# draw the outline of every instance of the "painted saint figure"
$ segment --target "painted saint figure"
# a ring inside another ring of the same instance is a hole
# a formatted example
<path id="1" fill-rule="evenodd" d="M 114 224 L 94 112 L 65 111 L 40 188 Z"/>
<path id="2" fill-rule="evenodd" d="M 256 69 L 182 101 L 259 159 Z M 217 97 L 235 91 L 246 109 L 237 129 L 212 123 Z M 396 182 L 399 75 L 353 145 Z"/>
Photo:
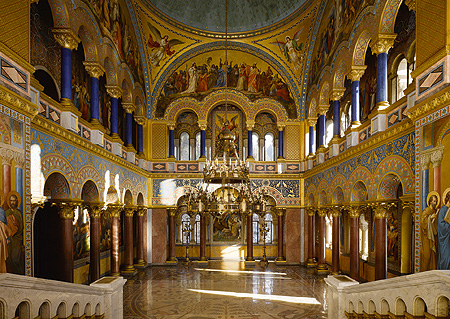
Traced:
<path id="1" fill-rule="evenodd" d="M 439 194 L 433 190 L 428 196 L 428 205 L 423 211 L 420 217 L 421 255 L 420 253 L 421 267 L 421 271 L 433 270 L 436 269 L 436 244 L 437 226 L 436 222 L 437 214 L 437 208 L 439 204 Z"/>
<path id="2" fill-rule="evenodd" d="M 0 205 L 0 273 L 6 273 L 7 271 L 6 261 L 8 257 L 8 242 L 10 241 L 10 237 L 14 235 L 17 232 L 18 226 L 16 222 L 13 217 L 7 218 L 4 210 Z"/>
<path id="3" fill-rule="evenodd" d="M 271 42 L 271 44 L 279 46 L 280 49 L 288 62 L 292 63 L 294 66 L 294 70 L 297 71 L 301 69 L 301 64 L 303 59 L 303 55 L 302 51 L 303 47 L 303 43 L 299 43 L 300 39 L 301 31 L 302 33 L 303 28 L 302 28 L 296 32 L 292 39 L 290 36 L 286 36 L 285 39 L 286 42 L 276 40 L 276 42 Z"/>
<path id="4" fill-rule="evenodd" d="M 8 258 L 6 259 L 6 263 L 8 271 L 15 274 L 19 274 L 23 275 L 25 272 L 25 267 L 23 249 L 23 221 L 22 212 L 18 208 L 20 204 L 21 197 L 16 191 L 12 191 L 8 194 L 7 198 L 9 209 L 7 209 L 5 213 L 9 226 L 10 220 L 17 230 L 12 234 L 8 243 Z"/>
<path id="5" fill-rule="evenodd" d="M 158 67 L 161 60 L 162 60 L 168 56 L 174 55 L 175 51 L 170 49 L 173 47 L 180 44 L 185 43 L 177 39 L 169 39 L 168 34 L 162 37 L 160 31 L 154 27 L 149 23 L 148 24 L 151 32 L 148 39 L 147 45 L 151 48 L 152 52 L 150 55 L 150 59 L 153 66 Z M 153 41 L 152 33 L 155 38 Z"/>
<path id="6" fill-rule="evenodd" d="M 443 204 L 439 211 L 438 216 L 438 260 L 437 269 L 442 270 L 450 270 L 450 215 L 448 210 L 450 205 L 450 188 L 444 192 L 443 197 Z"/>
<path id="7" fill-rule="evenodd" d="M 189 68 L 188 73 L 188 78 L 189 76 L 188 83 L 188 89 L 181 93 L 195 93 L 197 89 L 198 75 L 197 67 L 195 62 L 193 62 L 191 67 Z"/>

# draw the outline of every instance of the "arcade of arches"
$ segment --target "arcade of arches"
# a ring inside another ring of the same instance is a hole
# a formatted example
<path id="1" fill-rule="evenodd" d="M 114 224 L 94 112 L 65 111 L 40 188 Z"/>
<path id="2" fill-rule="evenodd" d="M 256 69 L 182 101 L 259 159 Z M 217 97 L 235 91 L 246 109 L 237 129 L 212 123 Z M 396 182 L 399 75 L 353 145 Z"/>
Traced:
<path id="1" fill-rule="evenodd" d="M 177 0 L 12 0 L 0 3 L 0 153 L 1 174 L 0 243 L 0 272 L 87 284 L 107 275 L 131 276 L 149 265 L 175 265 L 188 259 L 200 264 L 218 260 L 240 260 L 251 266 L 264 255 L 275 264 L 313 267 L 318 275 L 343 273 L 362 283 L 435 269 L 450 269 L 450 171 L 444 167 L 450 158 L 449 86 L 449 0 L 282 1 L 266 0 L 228 12 L 228 39 L 225 40 L 223 8 L 210 5 L 208 1 L 193 0 L 186 12 L 177 8 L 187 5 Z M 267 203 L 265 210 L 246 215 L 237 213 L 215 216 L 189 211 L 185 195 L 201 184 L 204 166 L 214 157 L 224 123 L 234 135 L 239 158 L 248 161 L 252 190 L 263 190 Z"/>

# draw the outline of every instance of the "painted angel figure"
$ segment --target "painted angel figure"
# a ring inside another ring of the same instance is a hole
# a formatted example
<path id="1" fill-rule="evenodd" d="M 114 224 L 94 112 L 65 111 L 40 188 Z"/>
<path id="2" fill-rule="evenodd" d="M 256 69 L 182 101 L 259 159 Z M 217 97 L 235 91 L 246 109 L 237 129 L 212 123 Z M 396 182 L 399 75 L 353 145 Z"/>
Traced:
<path id="1" fill-rule="evenodd" d="M 152 65 L 156 67 L 159 66 L 160 61 L 164 59 L 168 56 L 174 55 L 175 51 L 170 49 L 173 47 L 180 44 L 185 43 L 177 39 L 169 39 L 168 34 L 162 37 L 160 31 L 154 27 L 148 22 L 149 27 L 151 32 L 147 43 L 148 47 L 150 47 L 152 52 L 151 51 L 150 57 Z M 153 39 L 152 34 L 155 38 L 155 40 Z"/>
<path id="2" fill-rule="evenodd" d="M 285 40 L 286 42 L 281 41 L 277 40 L 276 42 L 272 42 L 270 43 L 278 46 L 286 58 L 288 62 L 293 63 L 294 65 L 294 70 L 296 71 L 300 70 L 303 57 L 303 43 L 298 43 L 300 39 L 300 35 L 303 29 L 303 27 L 294 34 L 293 38 L 292 40 L 290 36 L 286 36 Z"/>

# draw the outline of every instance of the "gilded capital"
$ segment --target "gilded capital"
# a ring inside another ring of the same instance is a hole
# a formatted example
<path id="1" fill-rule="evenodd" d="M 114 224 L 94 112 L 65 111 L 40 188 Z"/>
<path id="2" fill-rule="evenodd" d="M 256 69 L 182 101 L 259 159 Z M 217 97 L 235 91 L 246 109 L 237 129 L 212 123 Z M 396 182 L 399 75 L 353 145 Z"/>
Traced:
<path id="1" fill-rule="evenodd" d="M 440 149 L 435 149 L 431 154 L 431 162 L 433 166 L 433 168 L 440 167 L 442 162 L 443 154 L 444 149 L 442 148 L 438 148 Z"/>
<path id="2" fill-rule="evenodd" d="M 246 125 L 247 130 L 251 131 L 252 130 L 253 130 L 255 123 L 255 121 L 249 120 L 247 120 Z"/>
<path id="3" fill-rule="evenodd" d="M 423 154 L 420 159 L 421 163 L 422 170 L 426 170 L 430 168 L 429 167 L 431 160 L 431 154 L 429 153 L 425 153 L 427 154 Z"/>
<path id="4" fill-rule="evenodd" d="M 347 75 L 347 76 L 352 82 L 355 81 L 359 81 L 360 79 L 364 74 L 367 67 L 368 66 L 361 66 L 357 65 L 359 66 L 352 66 L 351 70 L 350 71 Z"/>
<path id="5" fill-rule="evenodd" d="M 373 53 L 377 55 L 381 53 L 387 53 L 391 47 L 393 47 L 395 39 L 397 36 L 397 34 L 378 34 L 377 38 L 373 41 L 372 41 L 370 45 Z"/>
<path id="6" fill-rule="evenodd" d="M 318 211 L 318 216 L 321 217 L 325 217 L 327 215 L 328 209 L 326 208 L 319 208 Z"/>
<path id="7" fill-rule="evenodd" d="M 317 122 L 317 117 L 311 117 L 307 118 L 308 127 L 309 126 L 315 126 Z"/>
<path id="8" fill-rule="evenodd" d="M 198 125 L 200 129 L 201 130 L 206 131 L 207 127 L 207 121 L 205 120 L 200 120 L 198 121 Z"/>
<path id="9" fill-rule="evenodd" d="M 84 208 L 86 208 L 88 210 L 90 218 L 100 218 L 105 208 L 104 203 L 86 203 L 85 205 L 84 203 Z"/>
<path id="10" fill-rule="evenodd" d="M 124 207 L 124 211 L 125 217 L 133 217 L 135 210 L 136 212 L 136 207 L 132 205 L 128 205 Z"/>
<path id="11" fill-rule="evenodd" d="M 286 209 L 284 208 L 277 208 L 276 211 L 277 216 L 280 217 L 284 215 L 286 211 Z"/>
<path id="12" fill-rule="evenodd" d="M 171 207 L 172 208 L 167 208 L 167 212 L 169 216 L 173 217 L 175 216 L 177 212 L 177 208 Z"/>
<path id="13" fill-rule="evenodd" d="M 140 125 L 144 125 L 146 120 L 145 116 L 140 116 L 136 115 L 135 117 L 134 115 L 134 118 L 137 124 Z"/>
<path id="14" fill-rule="evenodd" d="M 322 104 L 318 106 L 318 113 L 321 115 L 326 115 L 326 114 L 328 111 L 330 107 L 330 105 L 326 104 Z"/>
<path id="15" fill-rule="evenodd" d="M 278 131 L 282 131 L 284 130 L 286 125 L 284 124 L 286 123 L 277 123 L 277 127 Z"/>
<path id="16" fill-rule="evenodd" d="M 387 218 L 389 210 L 397 205 L 393 202 L 377 202 L 379 203 L 375 203 L 374 207 L 375 217 L 376 218 L 378 219 Z"/>
<path id="17" fill-rule="evenodd" d="M 59 200 L 51 204 L 57 206 L 59 210 L 59 214 L 62 220 L 63 219 L 69 219 L 73 220 L 74 216 L 74 211 L 76 207 L 80 204 L 76 201 L 68 200 Z"/>
<path id="18" fill-rule="evenodd" d="M 339 101 L 342 97 L 344 95 L 345 89 L 346 88 L 333 88 L 330 95 L 330 100 L 335 101 Z"/>
<path id="19" fill-rule="evenodd" d="M 71 50 L 77 49 L 78 45 L 78 44 L 81 40 L 71 29 L 67 28 L 53 28 L 52 31 L 55 39 L 61 47 Z"/>
<path id="20" fill-rule="evenodd" d="M 105 70 L 103 66 L 97 62 L 84 61 L 83 64 L 84 65 L 86 70 L 90 76 L 97 79 L 105 73 Z"/>
<path id="21" fill-rule="evenodd" d="M 312 216 L 310 217 L 314 216 L 315 212 L 315 209 L 313 207 L 309 207 L 308 209 L 307 207 L 307 212 L 308 216 Z"/>
<path id="22" fill-rule="evenodd" d="M 120 218 L 120 214 L 123 209 L 124 205 L 119 203 L 111 203 L 107 205 L 107 211 L 110 215 L 111 218 Z"/>
<path id="23" fill-rule="evenodd" d="M 360 214 L 361 207 L 356 205 L 352 205 L 348 207 L 349 211 L 349 214 L 350 218 L 359 218 Z"/>
<path id="24" fill-rule="evenodd" d="M 139 217 L 143 217 L 147 211 L 147 208 L 144 206 L 138 206 L 137 213 L 137 214 Z"/>
<path id="25" fill-rule="evenodd" d="M 111 85 L 106 85 L 105 87 L 109 96 L 110 96 L 113 98 L 119 99 L 122 95 L 123 91 L 119 86 Z"/>
<path id="26" fill-rule="evenodd" d="M 133 113 L 136 108 L 136 107 L 133 103 L 127 102 L 129 103 L 122 103 L 122 106 L 126 113 Z"/>
<path id="27" fill-rule="evenodd" d="M 341 207 L 335 206 L 332 209 L 332 217 L 340 217 L 341 215 Z"/>

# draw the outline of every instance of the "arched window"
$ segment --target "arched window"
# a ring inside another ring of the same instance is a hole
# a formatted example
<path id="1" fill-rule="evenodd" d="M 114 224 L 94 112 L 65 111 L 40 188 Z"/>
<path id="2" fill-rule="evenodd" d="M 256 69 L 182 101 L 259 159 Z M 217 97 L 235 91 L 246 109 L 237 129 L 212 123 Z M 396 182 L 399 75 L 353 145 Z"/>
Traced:
<path id="1" fill-rule="evenodd" d="M 265 221 L 267 229 L 268 230 L 266 234 L 265 241 L 266 244 L 271 244 L 273 240 L 273 218 L 271 214 L 269 213 L 268 212 L 265 216 Z"/>
<path id="2" fill-rule="evenodd" d="M 256 161 L 258 161 L 260 160 L 259 144 L 259 134 L 255 132 L 253 132 L 252 135 L 252 140 L 253 156 Z"/>
<path id="3" fill-rule="evenodd" d="M 361 214 L 360 221 L 360 227 L 359 232 L 360 238 L 359 236 L 360 244 L 360 255 L 362 259 L 367 260 L 368 256 L 368 252 L 369 248 L 368 243 L 368 223 L 365 219 L 365 218 L 364 214 Z"/>
<path id="4" fill-rule="evenodd" d="M 183 132 L 180 136 L 180 160 L 189 160 L 189 155 L 190 151 L 189 144 L 189 135 L 187 132 Z"/>
<path id="5" fill-rule="evenodd" d="M 325 134 L 326 136 L 325 141 L 325 145 L 329 145 L 328 144 L 331 140 L 333 136 L 333 120 L 331 119 L 327 119 L 326 124 L 326 130 Z"/>
<path id="6" fill-rule="evenodd" d="M 325 218 L 326 224 L 326 248 L 332 249 L 332 219 L 328 214 Z"/>
<path id="7" fill-rule="evenodd" d="M 391 80 L 391 103 L 394 103 L 400 99 L 404 96 L 404 91 L 408 85 L 412 83 L 413 79 L 411 76 L 411 72 L 414 70 L 415 64 L 415 57 L 411 64 L 405 59 L 407 58 L 402 58 L 398 65 L 397 69 L 393 76 Z"/>
<path id="8" fill-rule="evenodd" d="M 264 156 L 265 156 L 264 160 L 267 161 L 273 161 L 275 160 L 274 143 L 274 137 L 273 133 L 270 132 L 265 135 L 264 144 L 265 142 L 264 149 Z"/>
<path id="9" fill-rule="evenodd" d="M 195 219 L 194 236 L 195 243 L 198 244 L 200 243 L 200 214 L 197 214 L 195 218 Z"/>
<path id="10" fill-rule="evenodd" d="M 182 244 L 186 244 L 187 242 L 187 232 L 183 231 L 188 228 L 190 224 L 190 218 L 188 214 L 184 214 L 181 219 L 181 223 L 182 239 Z"/>
<path id="11" fill-rule="evenodd" d="M 199 159 L 201 155 L 201 132 L 197 132 L 195 136 L 195 159 Z"/>
<path id="12" fill-rule="evenodd" d="M 257 214 L 253 214 L 252 226 L 253 238 L 253 243 L 255 243 L 257 244 L 259 240 L 259 217 Z"/>

